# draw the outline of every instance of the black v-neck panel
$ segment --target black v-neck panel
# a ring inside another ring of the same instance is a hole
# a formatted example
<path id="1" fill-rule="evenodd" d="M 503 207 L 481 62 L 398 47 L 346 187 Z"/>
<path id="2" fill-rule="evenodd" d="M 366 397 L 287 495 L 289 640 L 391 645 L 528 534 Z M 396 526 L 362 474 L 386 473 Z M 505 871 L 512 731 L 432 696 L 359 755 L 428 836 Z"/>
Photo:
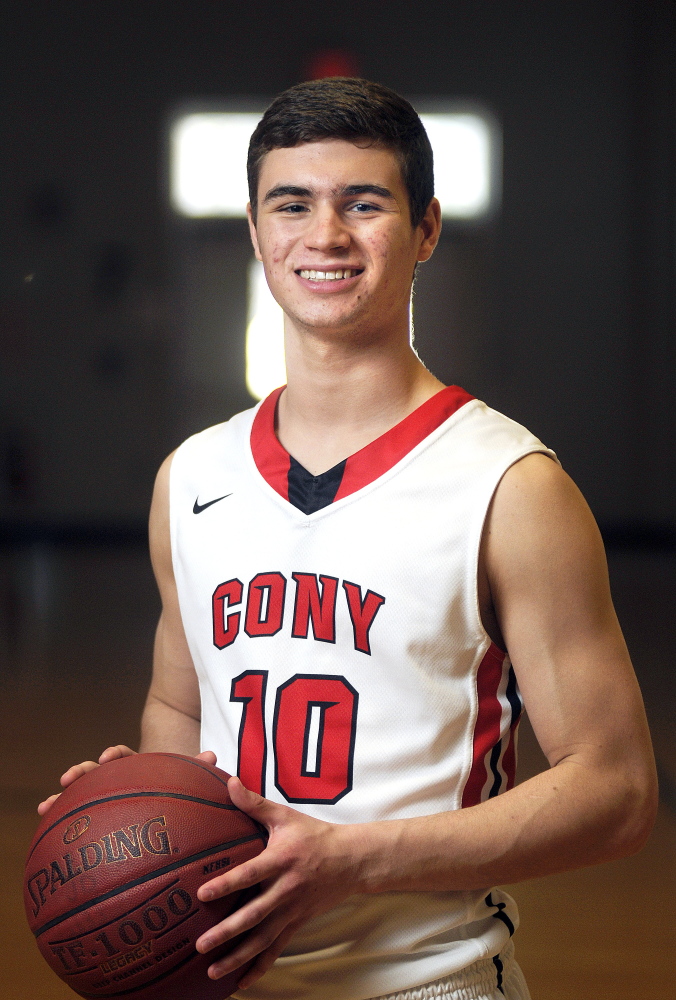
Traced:
<path id="1" fill-rule="evenodd" d="M 290 465 L 288 473 L 288 501 L 307 515 L 311 514 L 333 503 L 342 481 L 347 460 L 341 462 L 318 476 L 314 476 L 303 467 L 293 456 L 289 456 L 290 460 Z"/>

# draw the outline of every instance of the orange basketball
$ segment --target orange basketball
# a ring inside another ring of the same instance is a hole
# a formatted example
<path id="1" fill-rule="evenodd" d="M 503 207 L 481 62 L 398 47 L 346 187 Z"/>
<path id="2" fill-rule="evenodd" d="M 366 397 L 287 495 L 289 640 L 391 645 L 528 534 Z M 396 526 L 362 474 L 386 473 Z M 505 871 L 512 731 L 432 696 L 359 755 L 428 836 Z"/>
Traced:
<path id="1" fill-rule="evenodd" d="M 266 831 L 233 805 L 227 791 L 228 774 L 199 760 L 175 754 L 153 753 L 125 757 L 94 769 L 68 787 L 41 821 L 29 851 L 25 871 L 24 894 L 28 921 L 42 953 L 53 970 L 80 996 L 89 998 L 126 996 L 143 1000 L 222 1000 L 229 996 L 244 972 L 243 968 L 215 982 L 206 976 L 209 965 L 228 951 L 232 941 L 204 956 L 195 951 L 195 939 L 251 897 L 252 889 L 204 904 L 197 899 L 197 890 L 206 880 L 259 854 L 266 847 Z"/>

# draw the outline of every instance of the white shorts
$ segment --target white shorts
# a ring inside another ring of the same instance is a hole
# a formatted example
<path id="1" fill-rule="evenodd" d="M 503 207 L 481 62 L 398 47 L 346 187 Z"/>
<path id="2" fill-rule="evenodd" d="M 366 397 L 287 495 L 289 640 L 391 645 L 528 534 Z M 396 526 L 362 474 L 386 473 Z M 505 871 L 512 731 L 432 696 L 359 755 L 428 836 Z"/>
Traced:
<path id="1" fill-rule="evenodd" d="M 522 972 L 515 960 L 513 943 L 510 941 L 499 955 L 494 958 L 480 960 L 465 969 L 446 978 L 395 993 L 375 998 L 372 1000 L 532 1000 Z"/>

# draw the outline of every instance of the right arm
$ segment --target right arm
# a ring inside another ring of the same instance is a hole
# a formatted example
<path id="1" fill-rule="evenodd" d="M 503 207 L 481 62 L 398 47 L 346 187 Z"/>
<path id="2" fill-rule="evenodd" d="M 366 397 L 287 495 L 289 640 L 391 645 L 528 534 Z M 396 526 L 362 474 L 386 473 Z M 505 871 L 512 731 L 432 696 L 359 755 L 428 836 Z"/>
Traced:
<path id="1" fill-rule="evenodd" d="M 201 708 L 198 682 L 182 623 L 172 563 L 169 514 L 169 475 L 173 453 L 163 463 L 157 475 L 151 508 L 149 527 L 150 555 L 162 602 L 162 609 L 155 639 L 152 678 L 141 721 L 141 752 L 171 752 L 200 757 L 210 763 L 216 763 L 215 755 L 209 751 L 199 754 Z M 86 761 L 73 766 L 62 775 L 60 782 L 64 788 L 87 772 L 104 763 L 135 752 L 122 744 L 105 749 L 97 761 Z M 44 815 L 59 795 L 53 795 L 38 805 L 38 814 Z"/>
<path id="2" fill-rule="evenodd" d="M 156 481 L 150 515 L 149 534 L 151 559 L 162 602 L 162 609 L 155 640 L 152 678 L 141 722 L 141 752 L 166 751 L 195 755 L 199 752 L 200 724 L 201 713 L 198 681 L 185 635 L 179 605 L 171 552 L 169 513 L 169 473 L 173 455 L 169 455 L 160 469 Z"/>

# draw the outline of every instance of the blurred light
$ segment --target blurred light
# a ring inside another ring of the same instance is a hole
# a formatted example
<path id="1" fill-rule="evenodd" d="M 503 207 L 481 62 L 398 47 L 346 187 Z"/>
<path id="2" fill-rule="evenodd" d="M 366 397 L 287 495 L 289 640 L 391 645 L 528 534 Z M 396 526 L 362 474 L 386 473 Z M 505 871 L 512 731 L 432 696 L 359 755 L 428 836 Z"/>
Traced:
<path id="1" fill-rule="evenodd" d="M 283 311 L 271 294 L 265 276 L 263 265 L 255 259 L 249 264 L 248 281 L 248 322 L 246 336 L 246 381 L 249 392 L 257 399 L 261 399 L 268 395 L 272 390 L 286 382 L 284 347 Z"/>
<path id="2" fill-rule="evenodd" d="M 173 123 L 170 142 L 170 183 L 172 204 L 176 212 L 191 218 L 228 217 L 245 218 L 248 198 L 246 163 L 249 138 L 261 116 L 253 113 L 206 112 L 178 117 Z M 455 113 L 421 114 L 434 151 L 436 192 L 445 218 L 474 219 L 484 216 L 493 202 L 493 131 L 487 119 L 479 113 Z"/>
<path id="3" fill-rule="evenodd" d="M 171 201 L 176 212 L 189 217 L 243 217 L 248 199 L 246 164 L 249 139 L 260 118 L 260 114 L 211 112 L 183 116 L 175 121 L 172 128 L 170 143 Z"/>
<path id="4" fill-rule="evenodd" d="M 422 114 L 421 118 L 433 149 L 434 161 L 435 193 L 441 204 L 443 217 L 460 218 L 470 218 L 484 215 L 490 206 L 491 198 L 491 129 L 486 119 L 476 114 L 456 114 Z"/>
<path id="5" fill-rule="evenodd" d="M 306 69 L 306 79 L 319 79 L 331 77 L 358 77 L 360 73 L 356 57 L 352 52 L 342 49 L 327 49 L 317 51 L 310 56 Z"/>

